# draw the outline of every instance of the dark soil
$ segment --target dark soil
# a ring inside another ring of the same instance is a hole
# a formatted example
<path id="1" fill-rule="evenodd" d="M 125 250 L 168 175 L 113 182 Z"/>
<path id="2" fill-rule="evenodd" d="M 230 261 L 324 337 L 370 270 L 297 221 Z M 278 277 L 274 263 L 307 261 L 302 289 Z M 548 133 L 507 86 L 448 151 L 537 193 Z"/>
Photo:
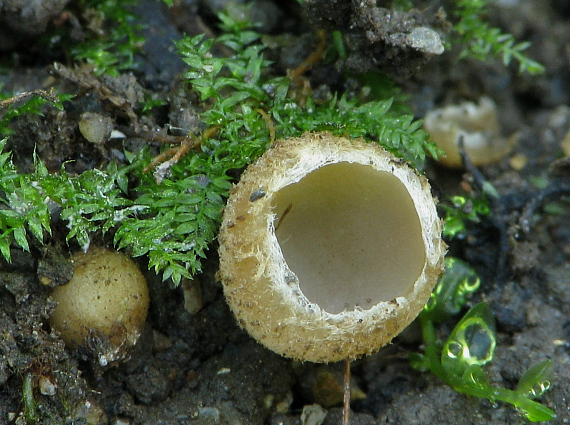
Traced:
<path id="1" fill-rule="evenodd" d="M 264 32 L 289 35 L 289 47 L 272 51 L 278 67 L 293 68 L 312 52 L 314 22 L 345 28 L 351 41 L 347 69 L 354 73 L 378 68 L 391 74 L 410 96 L 411 105 L 419 118 L 434 107 L 489 96 L 497 103 L 504 136 L 519 133 L 515 148 L 507 158 L 480 171 L 501 193 L 490 219 L 470 229 L 469 237 L 449 244 L 451 253 L 471 263 L 483 278 L 482 288 L 471 302 L 489 302 L 497 321 L 498 342 L 494 360 L 486 368 L 493 384 L 512 389 L 529 365 L 551 358 L 555 372 L 552 387 L 540 400 L 558 414 L 551 424 L 570 424 L 570 208 L 558 198 L 556 214 L 537 209 L 531 218 L 529 231 L 512 236 L 513 225 L 540 194 L 536 181 L 568 186 L 568 165 L 551 166 L 563 154 L 559 143 L 570 134 L 570 8 L 565 0 L 498 0 L 491 3 L 488 20 L 533 45 L 526 53 L 546 66 L 546 74 L 535 77 L 516 73 L 516 66 L 505 69 L 500 62 L 481 63 L 467 60 L 458 63 L 450 51 L 434 58 L 424 52 L 411 52 L 404 44 L 387 46 L 382 40 L 415 24 L 445 30 L 444 20 L 432 3 L 445 6 L 446 2 L 423 2 L 431 7 L 404 18 L 399 16 L 392 27 L 369 27 L 379 15 L 371 12 L 370 2 L 313 1 L 306 21 L 297 2 L 258 1 L 253 10 Z M 243 424 L 258 425 L 340 424 L 342 414 L 338 402 L 342 389 L 342 365 L 299 364 L 267 351 L 238 328 L 215 279 L 217 261 L 214 247 L 195 283 L 173 289 L 147 271 L 152 300 L 147 326 L 129 361 L 103 370 L 66 348 L 49 326 L 48 318 L 54 307 L 48 287 L 69 281 L 72 272 L 66 258 L 78 247 L 65 244 L 66 224 L 56 221 L 49 246 L 33 246 L 30 254 L 13 249 L 13 263 L 0 263 L 0 423 L 81 424 Z M 57 172 L 65 161 L 71 174 L 121 158 L 123 139 L 112 139 L 98 146 L 85 140 L 77 128 L 81 113 L 90 112 L 111 118 L 116 128 L 126 135 L 125 147 L 132 151 L 149 142 L 157 152 L 159 145 L 142 137 L 144 130 L 171 125 L 186 131 L 200 127 L 178 78 L 185 66 L 174 53 L 169 40 L 215 28 L 214 12 L 225 6 L 225 1 L 187 1 L 171 10 L 152 0 L 140 2 L 137 11 L 149 29 L 137 71 L 117 78 L 94 76 L 87 68 L 53 67 L 53 61 L 65 62 L 65 55 L 59 51 L 38 53 L 36 31 L 21 29 L 64 21 L 63 2 L 45 2 L 44 18 L 8 11 L 7 2 L 0 1 L 0 35 L 12 40 L 4 45 L 0 82 L 7 93 L 55 86 L 61 92 L 77 94 L 62 113 L 47 106 L 43 117 L 23 116 L 14 120 L 8 147 L 21 170 L 30 170 L 34 148 L 51 171 Z M 528 421 L 510 406 L 460 395 L 432 375 L 411 369 L 406 353 L 422 350 L 416 326 L 412 325 L 406 335 L 375 355 L 353 362 L 353 382 L 366 396 L 352 403 L 351 425 L 380 424 L 522 424 Z M 435 186 L 443 191 L 441 197 L 460 192 L 466 185 L 477 186 L 470 177 L 429 163 L 426 172 Z M 140 97 L 143 89 L 157 93 L 170 103 L 149 116 L 137 116 L 131 107 Z M 348 87 L 337 67 L 317 64 L 309 75 L 313 88 L 323 84 Z M 383 63 L 369 60 L 376 55 L 398 59 Z M 329 411 L 323 422 L 319 419 L 317 403 Z M 527 161 L 523 167 L 513 166 L 515 157 Z M 185 296 L 192 307 L 191 313 L 184 309 Z M 353 23 L 341 14 L 355 15 Z M 4 21 L 12 19 L 9 31 Z"/>

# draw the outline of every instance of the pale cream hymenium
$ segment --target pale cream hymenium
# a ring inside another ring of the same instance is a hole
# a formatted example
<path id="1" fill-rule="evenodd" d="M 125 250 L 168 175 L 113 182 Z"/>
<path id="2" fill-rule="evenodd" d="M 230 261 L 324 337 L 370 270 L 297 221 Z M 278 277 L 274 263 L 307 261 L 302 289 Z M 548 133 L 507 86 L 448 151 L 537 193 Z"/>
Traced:
<path id="1" fill-rule="evenodd" d="M 307 133 L 303 137 L 280 141 L 246 170 L 230 194 L 219 237 L 220 274 L 226 298 L 240 325 L 265 346 L 282 355 L 303 361 L 328 362 L 354 358 L 372 353 L 389 342 L 417 316 L 427 301 L 441 271 L 446 247 L 441 238 L 441 225 L 427 180 L 404 162 L 377 145 L 354 139 L 335 137 L 328 133 Z"/>

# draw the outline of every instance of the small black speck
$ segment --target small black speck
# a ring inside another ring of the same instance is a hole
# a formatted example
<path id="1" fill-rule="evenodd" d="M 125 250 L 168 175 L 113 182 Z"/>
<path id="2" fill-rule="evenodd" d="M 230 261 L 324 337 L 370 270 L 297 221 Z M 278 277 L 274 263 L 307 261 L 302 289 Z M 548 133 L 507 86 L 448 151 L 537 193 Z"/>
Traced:
<path id="1" fill-rule="evenodd" d="M 253 202 L 262 198 L 267 194 L 262 190 L 260 189 L 257 190 L 254 190 L 251 194 L 249 200 L 251 202 Z"/>

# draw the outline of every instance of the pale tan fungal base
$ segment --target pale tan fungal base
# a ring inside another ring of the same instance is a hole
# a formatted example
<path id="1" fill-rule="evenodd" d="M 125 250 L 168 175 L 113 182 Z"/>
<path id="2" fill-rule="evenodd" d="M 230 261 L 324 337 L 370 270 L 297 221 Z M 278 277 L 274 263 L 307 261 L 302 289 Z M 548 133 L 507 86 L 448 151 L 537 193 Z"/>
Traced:
<path id="1" fill-rule="evenodd" d="M 458 145 L 459 138 L 463 137 L 465 151 L 474 165 L 486 165 L 497 161 L 509 153 L 512 148 L 512 141 L 501 137 L 496 105 L 490 98 L 482 97 L 478 105 L 471 102 L 466 102 L 459 105 L 450 105 L 444 108 L 434 110 L 425 115 L 424 127 L 438 147 L 447 154 L 438 158 L 438 162 L 450 168 L 458 168 L 462 166 L 462 162 Z"/>
<path id="2" fill-rule="evenodd" d="M 101 366 L 105 366 L 109 363 L 123 360 L 128 354 L 128 349 L 135 345 L 141 333 L 148 312 L 149 298 L 146 280 L 134 262 L 126 256 L 115 251 L 102 248 L 92 248 L 86 253 L 80 252 L 71 257 L 74 264 L 74 275 L 70 282 L 65 285 L 54 288 L 51 296 L 58 304 L 50 318 L 51 325 L 59 334 L 69 348 L 74 349 L 83 346 L 96 346 L 96 355 Z"/>
<path id="3" fill-rule="evenodd" d="M 327 362 L 356 358 L 376 351 L 391 340 L 420 313 L 441 271 L 445 245 L 441 239 L 441 225 L 426 179 L 378 146 L 358 139 L 347 140 L 323 132 L 279 142 L 246 171 L 230 195 L 220 233 L 220 275 L 228 302 L 239 322 L 253 337 L 277 353 L 303 361 Z"/>

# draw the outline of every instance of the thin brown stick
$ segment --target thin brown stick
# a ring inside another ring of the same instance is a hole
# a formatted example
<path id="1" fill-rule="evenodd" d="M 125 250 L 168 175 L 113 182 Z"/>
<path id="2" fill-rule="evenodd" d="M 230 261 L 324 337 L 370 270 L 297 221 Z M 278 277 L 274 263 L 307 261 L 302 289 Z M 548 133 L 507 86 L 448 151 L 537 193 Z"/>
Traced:
<path id="1" fill-rule="evenodd" d="M 257 108 L 257 111 L 265 122 L 268 128 L 270 135 L 270 143 L 272 144 L 275 142 L 276 132 L 275 126 L 272 120 L 270 115 L 267 112 L 260 108 Z"/>
<path id="2" fill-rule="evenodd" d="M 325 51 L 326 45 L 326 32 L 323 30 L 318 30 L 316 34 L 317 36 L 317 46 L 313 53 L 306 59 L 296 68 L 292 70 L 289 74 L 289 76 L 294 84 L 297 84 L 300 78 L 303 74 L 309 70 L 320 60 L 322 56 Z"/>
<path id="3" fill-rule="evenodd" d="M 7 99 L 0 101 L 0 110 L 4 109 L 13 104 L 28 97 L 34 96 L 38 96 L 49 102 L 56 103 L 59 101 L 58 97 L 54 93 L 53 87 L 49 92 L 41 89 L 33 90 L 34 91 L 25 92 L 15 95 Z"/>
<path id="4" fill-rule="evenodd" d="M 144 173 L 148 172 L 156 167 L 160 167 L 159 174 L 164 174 L 171 166 L 175 164 L 187 153 L 193 149 L 197 150 L 205 140 L 216 135 L 219 131 L 219 126 L 212 126 L 205 130 L 200 137 L 194 137 L 189 135 L 185 136 L 174 136 L 165 134 L 146 132 L 147 137 L 162 143 L 178 144 L 179 146 L 168 149 L 155 157 L 152 160 L 143 170 Z M 163 177 L 157 177 L 161 180 Z"/>
<path id="5" fill-rule="evenodd" d="M 345 358 L 344 371 L 344 385 L 343 390 L 344 388 L 343 397 L 343 420 L 342 425 L 349 425 L 350 403 L 351 394 L 350 383 L 351 372 L 350 369 L 350 360 Z"/>
<path id="6" fill-rule="evenodd" d="M 148 172 L 159 165 L 164 164 L 168 162 L 168 167 L 173 165 L 186 153 L 192 148 L 198 144 L 191 138 L 187 137 L 182 140 L 179 146 L 170 148 L 156 156 L 152 160 L 145 168 L 143 172 Z"/>

